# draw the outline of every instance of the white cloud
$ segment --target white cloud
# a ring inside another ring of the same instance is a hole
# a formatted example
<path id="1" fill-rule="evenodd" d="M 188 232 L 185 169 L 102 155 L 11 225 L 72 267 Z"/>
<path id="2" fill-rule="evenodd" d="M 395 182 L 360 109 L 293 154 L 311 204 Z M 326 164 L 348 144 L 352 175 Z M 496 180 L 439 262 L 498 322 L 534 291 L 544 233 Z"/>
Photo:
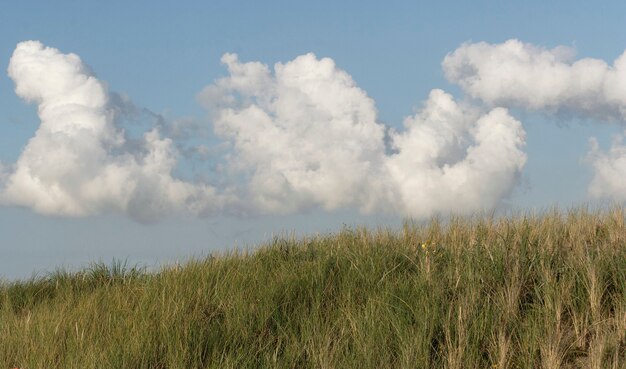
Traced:
<path id="1" fill-rule="evenodd" d="M 527 110 L 581 117 L 595 120 L 625 122 L 626 118 L 626 51 L 610 65 L 602 60 L 589 58 L 574 60 L 574 53 L 572 49 L 561 47 L 549 50 L 515 40 L 509 40 L 501 44 L 476 43 L 463 45 L 445 57 L 442 64 L 447 78 L 452 82 L 459 84 L 467 94 L 493 106 L 519 107 Z M 626 149 L 619 136 L 608 152 L 603 152 L 594 137 L 590 140 L 591 144 L 587 162 L 592 166 L 594 176 L 588 190 L 592 197 L 626 201 Z"/>
<path id="2" fill-rule="evenodd" d="M 318 59 L 312 54 L 303 55 L 285 64 L 276 64 L 273 75 L 267 66 L 259 63 L 240 63 L 235 55 L 228 54 L 222 59 L 231 74 L 209 86 L 199 95 L 199 100 L 213 113 L 216 133 L 233 144 L 229 162 L 231 170 L 247 179 L 249 203 L 264 212 L 292 212 L 316 206 L 332 209 L 349 206 L 358 207 L 364 212 L 385 211 L 422 218 L 438 213 L 467 213 L 496 206 L 513 188 L 526 160 L 524 152 L 524 132 L 520 124 L 503 109 L 496 109 L 484 115 L 476 108 L 456 103 L 451 96 L 439 90 L 433 90 L 423 110 L 405 121 L 406 131 L 391 133 L 392 155 L 386 154 L 384 125 L 377 123 L 374 103 L 346 72 L 339 69 L 330 58 Z"/>
<path id="3" fill-rule="evenodd" d="M 552 49 L 546 49 L 516 40 L 509 40 L 500 44 L 490 44 L 485 42 L 464 44 L 446 56 L 442 64 L 446 77 L 452 82 L 460 85 L 467 94 L 492 106 L 520 107 L 524 109 L 587 117 L 606 120 L 623 120 L 626 116 L 626 53 L 617 58 L 611 66 L 601 59 L 584 58 L 574 61 L 574 50 L 562 46 Z"/>
<path id="4" fill-rule="evenodd" d="M 483 115 L 474 107 L 456 103 L 451 96 L 440 90 L 433 90 L 423 109 L 414 116 L 405 120 L 405 132 L 392 134 L 393 146 L 399 152 L 387 158 L 386 162 L 396 194 L 396 207 L 411 215 L 422 218 L 437 213 L 467 213 L 494 208 L 502 198 L 507 197 L 517 181 L 526 161 L 526 155 L 523 151 L 525 136 L 521 123 L 509 115 L 505 108 L 497 108 Z"/>
<path id="5" fill-rule="evenodd" d="M 29 207 L 40 213 L 70 216 L 84 216 L 112 212 L 126 214 L 140 221 L 152 221 L 171 213 L 187 213 L 206 216 L 220 212 L 244 214 L 286 214 L 319 207 L 329 210 L 354 206 L 364 212 L 382 211 L 423 218 L 439 213 L 466 213 L 494 207 L 511 192 L 525 163 L 524 130 L 502 107 L 484 113 L 479 108 L 460 103 L 441 90 L 433 90 L 421 111 L 405 120 L 405 130 L 398 132 L 390 130 L 378 122 L 374 101 L 342 70 L 329 58 L 318 59 L 314 54 L 302 55 L 289 62 L 276 64 L 273 69 L 259 62 L 241 63 L 235 54 L 225 54 L 221 60 L 228 67 L 229 75 L 206 87 L 197 98 L 212 113 L 214 133 L 224 141 L 213 151 L 192 133 L 203 128 L 191 120 L 175 122 L 169 127 L 162 121 L 145 131 L 141 138 L 131 140 L 119 125 L 119 114 L 137 114 L 138 110 L 127 97 L 108 92 L 103 82 L 97 79 L 76 54 L 66 54 L 35 41 L 27 41 L 18 45 L 10 61 L 8 72 L 20 97 L 37 105 L 41 124 L 11 169 L 0 167 L 0 204 Z M 211 158 L 219 169 L 212 183 L 220 183 L 219 189 L 200 183 L 184 181 L 172 176 L 180 157 L 175 140 L 185 141 L 191 137 L 198 146 L 194 158 L 211 153 L 223 153 L 223 158 Z"/>
<path id="6" fill-rule="evenodd" d="M 607 198 L 618 201 L 626 201 L 626 164 L 626 145 L 623 144 L 623 136 L 617 135 L 610 149 L 606 152 L 601 150 L 597 141 L 594 137 L 590 139 L 591 148 L 587 156 L 587 160 L 594 170 L 594 176 L 589 187 L 589 192 L 593 197 L 600 198 Z"/>
<path id="7" fill-rule="evenodd" d="M 347 73 L 337 68 L 332 60 L 327 58 L 319 60 L 312 54 L 303 55 L 285 64 L 276 64 L 274 76 L 266 65 L 259 63 L 240 63 L 236 55 L 227 54 L 221 59 L 227 65 L 230 75 L 205 88 L 198 99 L 213 110 L 215 133 L 232 144 L 233 150 L 228 162 L 232 170 L 246 175 L 248 199 L 253 207 L 269 213 L 286 213 L 317 206 L 332 209 L 348 206 L 357 206 L 368 210 L 381 194 L 375 191 L 385 180 L 381 173 L 384 150 L 384 127 L 376 122 L 376 112 L 373 101 L 358 87 Z"/>
<path id="8" fill-rule="evenodd" d="M 40 213 L 73 216 L 82 216 L 110 212 L 125 213 L 141 221 L 152 221 L 165 214 L 178 211 L 205 212 L 217 202 L 214 191 L 211 187 L 186 183 L 172 177 L 171 173 L 176 164 L 177 154 L 170 139 L 162 138 L 156 129 L 146 132 L 138 147 L 129 146 L 122 130 L 114 124 L 116 108 L 110 104 L 109 95 L 104 84 L 95 77 L 76 54 L 63 54 L 56 49 L 47 47 L 36 41 L 27 41 L 18 44 L 9 63 L 8 73 L 15 83 L 15 91 L 22 98 L 37 105 L 41 125 L 26 146 L 6 181 L 4 190 L 0 195 L 0 201 L 5 204 L 29 207 Z"/>

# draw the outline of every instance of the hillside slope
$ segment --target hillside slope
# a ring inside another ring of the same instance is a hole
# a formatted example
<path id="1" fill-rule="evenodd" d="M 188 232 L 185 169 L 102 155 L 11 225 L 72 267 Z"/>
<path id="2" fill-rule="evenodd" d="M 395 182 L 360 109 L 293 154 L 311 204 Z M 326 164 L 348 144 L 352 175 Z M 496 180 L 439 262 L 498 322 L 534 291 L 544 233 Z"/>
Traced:
<path id="1" fill-rule="evenodd" d="M 626 226 L 622 209 L 599 213 L 585 211 L 507 218 L 460 218 L 421 226 L 408 223 L 400 230 L 343 229 L 340 233 L 299 239 L 277 238 L 251 252 L 215 256 L 153 273 L 115 263 L 110 266 L 96 264 L 79 273 L 56 272 L 40 279 L 0 284 L 0 362 L 4 367 L 39 368 L 348 368 L 626 368 Z"/>

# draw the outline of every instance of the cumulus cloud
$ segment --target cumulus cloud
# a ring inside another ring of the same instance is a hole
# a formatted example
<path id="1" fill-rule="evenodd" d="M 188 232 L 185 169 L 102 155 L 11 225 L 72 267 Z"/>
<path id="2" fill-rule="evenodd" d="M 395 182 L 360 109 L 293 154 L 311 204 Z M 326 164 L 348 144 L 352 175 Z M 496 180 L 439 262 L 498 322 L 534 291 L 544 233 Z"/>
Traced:
<path id="1" fill-rule="evenodd" d="M 185 213 L 205 216 L 222 212 L 244 214 L 286 214 L 314 208 L 333 209 L 355 207 L 364 212 L 386 212 L 422 218 L 439 213 L 466 213 L 494 207 L 512 191 L 526 160 L 524 130 L 502 107 L 488 111 L 456 101 L 452 96 L 440 90 L 433 90 L 421 110 L 406 119 L 404 130 L 396 131 L 379 124 L 374 101 L 359 87 L 348 73 L 337 67 L 332 59 L 306 54 L 271 68 L 259 62 L 240 62 L 236 54 L 225 54 L 221 60 L 228 67 L 228 75 L 215 81 L 199 94 L 198 99 L 211 113 L 214 135 L 223 142 L 209 147 L 194 133 L 204 129 L 196 120 L 180 120 L 168 125 L 161 119 L 137 138 L 121 127 L 122 115 L 138 115 L 141 111 L 128 97 L 109 92 L 106 87 L 75 54 L 66 54 L 35 41 L 19 43 L 9 63 L 8 73 L 15 83 L 15 91 L 24 100 L 36 104 L 41 124 L 13 166 L 0 166 L 0 204 L 29 207 L 40 213 L 70 216 L 84 216 L 112 212 L 126 214 L 140 221 L 149 222 L 171 213 Z M 208 154 L 216 164 L 218 177 L 208 181 L 185 181 L 173 175 L 182 157 L 178 149 L 186 147 L 180 142 L 191 139 L 198 147 L 186 154 L 195 160 Z"/>
<path id="2" fill-rule="evenodd" d="M 232 143 L 232 152 L 227 161 L 232 171 L 246 176 L 249 200 L 255 207 L 270 213 L 287 213 L 320 205 L 327 209 L 357 205 L 365 210 L 382 194 L 374 190 L 384 179 L 380 172 L 384 150 L 384 127 L 376 122 L 376 112 L 373 101 L 358 87 L 347 73 L 338 69 L 332 60 L 327 58 L 319 60 L 312 54 L 303 55 L 286 64 L 276 64 L 274 77 L 268 67 L 260 63 L 240 63 L 236 55 L 226 54 L 222 59 L 231 74 L 205 89 L 199 96 L 204 105 L 217 108 L 214 118 L 214 128 L 217 135 Z"/>
<path id="3" fill-rule="evenodd" d="M 36 104 L 41 123 L 34 137 L 30 139 L 5 182 L 0 201 L 5 204 L 29 207 L 40 213 L 73 216 L 82 216 L 110 212 L 125 213 L 141 221 L 150 221 L 170 212 L 183 211 L 198 213 L 207 211 L 215 202 L 215 190 L 208 186 L 186 183 L 172 177 L 171 173 L 177 162 L 177 154 L 170 139 L 162 137 L 157 129 L 147 131 L 137 145 L 130 145 L 122 130 L 114 124 L 119 108 L 113 106 L 106 87 L 75 54 L 66 54 L 35 41 L 27 41 L 17 45 L 9 63 L 8 74 L 15 84 L 15 92 L 25 100 Z"/>
<path id="4" fill-rule="evenodd" d="M 456 103 L 452 97 L 440 90 L 433 90 L 423 109 L 414 116 L 405 120 L 405 132 L 391 134 L 393 145 L 398 152 L 386 158 L 385 162 L 396 193 L 396 208 L 417 217 L 426 217 L 439 212 L 460 213 L 469 213 L 483 209 L 494 208 L 500 200 L 508 195 L 516 183 L 526 161 L 526 154 L 522 151 L 525 144 L 525 133 L 520 122 L 509 115 L 506 109 L 496 108 L 483 115 L 474 107 Z"/>
<path id="5" fill-rule="evenodd" d="M 600 198 L 610 198 L 617 201 L 626 201 L 626 171 L 626 145 L 623 144 L 623 135 L 616 136 L 610 149 L 606 152 L 601 149 L 598 142 L 594 137 L 590 139 L 591 148 L 587 156 L 587 160 L 594 170 L 594 175 L 591 183 L 589 187 L 589 192 L 593 197 Z"/>
<path id="6" fill-rule="evenodd" d="M 610 65 L 601 59 L 586 58 L 575 60 L 575 53 L 573 49 L 561 46 L 551 49 L 547 49 L 513 39 L 500 44 L 491 44 L 483 42 L 464 44 L 446 56 L 442 64 L 447 79 L 452 82 L 461 86 L 467 94 L 492 106 L 512 106 L 530 110 L 569 115 L 576 115 L 595 119 L 623 121 L 626 117 L 626 53 L 622 54 Z"/>
<path id="7" fill-rule="evenodd" d="M 230 74 L 204 89 L 198 98 L 213 114 L 216 133 L 233 146 L 228 161 L 232 174 L 246 177 L 248 201 L 256 208 L 268 213 L 286 213 L 317 206 L 332 209 L 349 206 L 358 207 L 364 212 L 385 211 L 422 218 L 438 213 L 470 212 L 493 207 L 510 193 L 525 163 L 524 134 L 521 124 L 500 108 L 482 115 L 479 109 L 455 102 L 451 95 L 435 89 L 420 112 L 406 120 L 404 132 L 389 132 L 391 147 L 385 147 L 386 128 L 378 122 L 374 103 L 346 72 L 339 69 L 330 58 L 317 59 L 313 54 L 304 55 L 284 64 L 275 64 L 273 74 L 268 66 L 257 62 L 241 63 L 235 54 L 226 54 L 222 59 Z"/>
<path id="8" fill-rule="evenodd" d="M 444 58 L 442 65 L 446 76 L 451 82 L 459 84 L 467 94 L 492 106 L 516 107 L 532 111 L 594 119 L 598 121 L 610 121 L 624 123 L 626 119 L 626 51 L 610 65 L 601 59 L 586 58 L 575 60 L 575 51 L 563 46 L 547 49 L 515 40 L 509 40 L 500 44 L 490 44 L 485 42 L 464 44 Z M 595 138 L 590 138 L 591 148 L 587 155 L 587 163 L 591 165 L 594 175 L 588 191 L 593 197 L 626 201 L 626 187 L 623 180 L 626 176 L 626 149 L 619 135 L 608 152 L 603 151 Z"/>

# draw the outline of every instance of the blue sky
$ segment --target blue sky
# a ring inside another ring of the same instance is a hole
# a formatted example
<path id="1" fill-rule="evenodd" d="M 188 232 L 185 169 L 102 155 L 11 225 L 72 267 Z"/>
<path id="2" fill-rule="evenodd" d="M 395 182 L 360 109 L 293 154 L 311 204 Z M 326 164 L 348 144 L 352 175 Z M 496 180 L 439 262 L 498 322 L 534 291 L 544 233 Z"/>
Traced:
<path id="1" fill-rule="evenodd" d="M 442 60 L 466 42 L 501 45 L 512 38 L 548 51 L 560 45 L 576 49 L 576 60 L 588 57 L 605 61 L 609 65 L 626 50 L 626 36 L 622 30 L 626 20 L 626 5 L 618 1 L 599 4 L 567 1 L 529 1 L 517 4 L 491 1 L 460 2 L 444 1 L 431 2 L 293 1 L 189 1 L 183 5 L 172 2 L 21 1 L 5 5 L 0 16 L 0 58 L 7 67 L 18 42 L 35 39 L 63 54 L 76 53 L 110 91 L 131 98 L 135 107 L 144 108 L 170 123 L 186 119 L 211 129 L 215 116 L 206 110 L 207 100 L 197 94 L 230 73 L 220 60 L 225 53 L 237 53 L 240 63 L 258 61 L 272 68 L 276 62 L 285 64 L 310 51 L 319 59 L 329 57 L 374 101 L 378 122 L 401 132 L 403 120 L 421 110 L 432 89 L 443 89 L 458 101 L 471 100 L 474 105 L 487 110 L 504 103 L 487 100 L 485 89 L 472 91 L 463 86 L 463 80 L 449 81 L 442 70 Z M 324 205 L 334 206 L 323 193 L 318 202 L 284 207 L 289 210 L 258 212 L 214 211 L 209 217 L 174 211 L 147 225 L 122 211 L 100 211 L 78 216 L 51 213 L 42 214 L 25 200 L 0 206 L 0 278 L 25 278 L 37 272 L 62 266 L 74 268 L 94 260 L 123 259 L 152 266 L 214 251 L 252 244 L 283 232 L 310 233 L 332 231 L 351 224 L 398 225 L 406 212 L 402 207 L 381 205 L 368 214 L 361 214 L 358 201 L 324 211 Z M 525 132 L 524 167 L 514 173 L 515 184 L 502 190 L 507 194 L 497 199 L 497 209 L 532 210 L 558 205 L 564 207 L 609 200 L 621 201 L 620 188 L 598 192 L 609 196 L 589 197 L 589 187 L 594 175 L 593 168 L 582 160 L 589 154 L 589 137 L 596 137 L 602 149 L 607 152 L 615 134 L 622 132 L 621 117 L 608 122 L 570 107 L 575 98 L 563 102 L 564 115 L 528 107 L 527 100 L 511 92 L 509 115 L 521 123 Z M 3 72 L 0 77 L 0 162 L 10 165 L 16 162 L 41 123 L 35 104 L 28 104 L 15 93 L 16 81 Z M 191 175 L 193 164 L 182 159 L 174 174 Z M 215 144 L 221 142 L 212 133 L 191 141 Z M 140 115 L 149 127 L 152 115 Z M 239 137 L 229 137 L 236 148 Z"/>

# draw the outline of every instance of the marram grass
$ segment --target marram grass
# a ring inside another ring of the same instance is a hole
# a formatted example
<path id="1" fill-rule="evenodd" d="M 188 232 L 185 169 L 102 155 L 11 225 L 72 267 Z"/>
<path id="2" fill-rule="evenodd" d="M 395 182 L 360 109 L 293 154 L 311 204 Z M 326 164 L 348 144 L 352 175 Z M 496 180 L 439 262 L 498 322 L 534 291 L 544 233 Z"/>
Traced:
<path id="1" fill-rule="evenodd" d="M 603 212 L 579 210 L 564 214 L 555 211 L 542 216 L 521 216 L 509 218 L 460 218 L 421 226 L 408 223 L 400 230 L 343 229 L 340 233 L 299 239 L 277 238 L 254 251 L 215 256 L 152 273 L 115 263 L 111 266 L 98 264 L 78 273 L 57 272 L 45 277 L 0 285 L 0 367 L 13 368 L 243 368 L 626 368 L 626 228 L 622 209 Z"/>

